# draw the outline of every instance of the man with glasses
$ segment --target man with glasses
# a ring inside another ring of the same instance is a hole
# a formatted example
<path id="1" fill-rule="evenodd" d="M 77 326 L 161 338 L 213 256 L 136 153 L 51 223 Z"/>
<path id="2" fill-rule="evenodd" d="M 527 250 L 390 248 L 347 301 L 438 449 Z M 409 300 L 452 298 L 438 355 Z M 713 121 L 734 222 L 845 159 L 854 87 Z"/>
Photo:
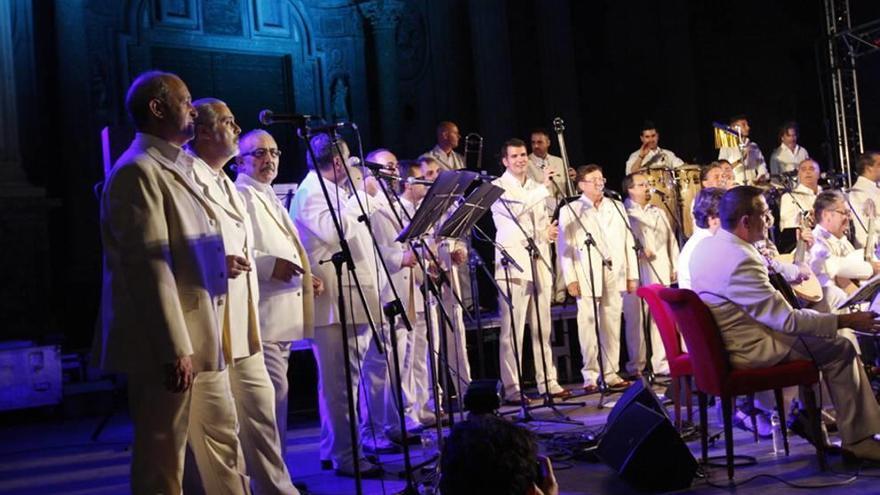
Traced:
<path id="1" fill-rule="evenodd" d="M 625 204 L 630 223 L 643 248 L 638 258 L 641 285 L 648 285 L 657 283 L 668 286 L 677 280 L 676 265 L 680 247 L 665 212 L 655 205 L 649 203 L 650 197 L 647 176 L 637 173 L 625 176 L 622 187 L 628 194 Z M 646 346 L 643 328 L 643 305 L 641 299 L 635 293 L 628 293 L 623 296 L 623 305 L 628 353 L 627 371 L 633 376 L 639 377 L 646 364 Z M 655 321 L 650 317 L 650 331 L 652 346 L 652 369 L 654 373 L 664 375 L 669 374 L 669 368 L 664 347 Z"/>
<path id="2" fill-rule="evenodd" d="M 314 296 L 324 291 L 321 279 L 312 275 L 309 261 L 292 220 L 271 186 L 277 175 L 281 153 L 272 135 L 258 128 L 242 136 L 239 143 L 240 151 L 235 161 L 238 174 L 235 184 L 242 197 L 253 226 L 254 267 L 260 294 L 258 309 L 264 362 L 274 389 L 274 403 L 281 455 L 286 449 L 289 386 L 287 375 L 292 342 L 313 337 L 313 313 Z"/>
<path id="3" fill-rule="evenodd" d="M 557 246 L 564 278 L 569 294 L 576 299 L 578 307 L 578 332 L 583 360 L 582 374 L 584 392 L 591 393 L 598 391 L 599 366 L 597 337 L 595 331 L 595 318 L 599 318 L 604 375 L 604 382 L 608 387 L 623 389 L 631 384 L 618 375 L 622 298 L 623 292 L 634 293 L 638 284 L 638 267 L 632 236 L 627 228 L 624 204 L 604 196 L 605 179 L 601 168 L 597 164 L 578 167 L 576 178 L 578 187 L 583 196 L 561 210 Z M 588 247 L 585 242 L 588 231 L 594 242 Z M 593 290 L 600 314 L 594 313 Z"/>
<path id="4" fill-rule="evenodd" d="M 505 298 L 499 297 L 500 324 L 499 357 L 505 402 L 520 405 L 520 384 L 516 373 L 522 362 L 522 346 L 525 323 L 528 316 L 538 389 L 540 394 L 561 398 L 570 396 L 569 392 L 558 385 L 555 364 L 550 347 L 552 324 L 550 308 L 553 287 L 550 264 L 550 245 L 557 237 L 557 224 L 549 218 L 545 199 L 551 195 L 553 173 L 545 174 L 544 183 L 540 184 L 528 177 L 527 171 L 529 162 L 525 142 L 516 138 L 506 141 L 501 150 L 502 161 L 507 171 L 492 183 L 505 189 L 503 196 L 492 205 L 491 209 L 496 229 L 496 244 L 508 252 L 523 271 L 511 266 L 507 272 L 501 264 L 502 254 L 496 248 L 496 278 L 502 290 L 506 291 L 509 284 L 513 320 Z M 526 235 L 533 239 L 540 256 L 534 261 L 537 270 L 533 273 Z M 514 337 L 518 353 L 514 352 Z M 542 335 L 538 335 L 539 324 Z M 532 300 L 537 294 L 537 301 Z"/>
<path id="5" fill-rule="evenodd" d="M 753 244 L 767 237 L 769 210 L 761 189 L 749 186 L 740 186 L 725 192 L 719 207 L 722 228 L 713 236 L 706 238 L 697 245 L 688 267 L 692 276 L 692 289 L 708 306 L 720 330 L 723 343 L 727 350 L 730 365 L 737 369 L 762 368 L 793 360 L 812 359 L 820 370 L 838 414 L 838 426 L 845 454 L 856 459 L 880 462 L 880 447 L 873 437 L 880 429 L 880 410 L 860 361 L 850 341 L 838 336 L 838 329 L 847 327 L 870 332 L 880 331 L 880 325 L 873 312 L 858 312 L 838 315 L 793 309 L 770 283 L 764 260 Z"/>

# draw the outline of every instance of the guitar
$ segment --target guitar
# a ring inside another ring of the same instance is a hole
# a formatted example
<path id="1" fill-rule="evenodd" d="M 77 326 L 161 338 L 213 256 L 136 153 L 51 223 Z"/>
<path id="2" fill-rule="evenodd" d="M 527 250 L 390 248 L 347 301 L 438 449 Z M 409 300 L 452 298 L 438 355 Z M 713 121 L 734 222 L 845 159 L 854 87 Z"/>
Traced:
<path id="1" fill-rule="evenodd" d="M 809 278 L 796 283 L 791 283 L 791 290 L 801 299 L 808 302 L 813 303 L 820 301 L 823 297 L 823 293 L 822 288 L 815 274 L 810 271 Z M 803 236 L 799 235 L 797 241 L 795 250 L 791 253 L 779 255 L 775 257 L 778 261 L 785 263 L 792 263 L 799 266 L 804 262 L 806 255 L 806 243 L 803 239 Z M 801 215 L 800 229 L 810 229 L 812 225 L 811 213 L 807 212 Z"/>

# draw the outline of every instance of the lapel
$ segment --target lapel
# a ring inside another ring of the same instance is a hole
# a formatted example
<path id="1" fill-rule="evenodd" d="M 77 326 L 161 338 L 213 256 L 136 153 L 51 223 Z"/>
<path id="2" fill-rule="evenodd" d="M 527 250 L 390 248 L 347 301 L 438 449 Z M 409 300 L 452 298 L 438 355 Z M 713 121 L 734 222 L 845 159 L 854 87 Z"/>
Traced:
<path id="1" fill-rule="evenodd" d="M 197 185 L 193 183 L 193 179 L 180 168 L 177 163 L 169 160 L 153 146 L 146 148 L 146 152 L 162 166 L 177 176 L 179 180 L 196 198 L 213 217 L 213 206 L 207 201 L 203 192 Z"/>
<path id="2" fill-rule="evenodd" d="M 254 195 L 263 206 L 269 214 L 271 218 L 275 221 L 282 230 L 288 232 L 288 234 L 293 234 L 292 230 L 294 228 L 288 216 L 287 218 L 288 222 L 285 222 L 283 218 L 280 218 L 280 210 L 266 197 L 264 192 L 260 191 L 254 188 Z"/>
<path id="3" fill-rule="evenodd" d="M 203 166 L 196 161 L 194 165 L 196 180 L 202 188 L 205 196 L 213 202 L 215 206 L 219 207 L 233 218 L 240 221 L 244 219 L 242 213 L 243 209 L 237 203 L 236 195 L 231 193 L 234 188 L 229 180 L 221 170 L 221 189 L 225 186 L 228 190 L 229 201 L 224 201 L 216 196 L 207 182 L 215 179 L 211 176 L 208 176 L 207 165 Z M 227 207 L 227 203 L 232 205 L 232 209 Z"/>

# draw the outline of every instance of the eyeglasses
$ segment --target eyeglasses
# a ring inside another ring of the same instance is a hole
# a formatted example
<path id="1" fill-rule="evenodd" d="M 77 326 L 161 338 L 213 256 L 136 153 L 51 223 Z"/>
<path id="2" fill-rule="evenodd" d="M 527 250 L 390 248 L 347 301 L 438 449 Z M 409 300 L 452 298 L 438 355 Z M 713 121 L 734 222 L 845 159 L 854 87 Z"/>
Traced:
<path id="1" fill-rule="evenodd" d="M 606 183 L 607 181 L 608 180 L 603 177 L 602 178 L 586 179 L 581 179 L 581 182 L 584 182 L 590 184 L 598 185 L 602 185 Z"/>
<path id="2" fill-rule="evenodd" d="M 830 211 L 832 211 L 847 217 L 849 217 L 852 215 L 851 214 L 850 210 L 844 210 L 834 209 Z"/>
<path id="3" fill-rule="evenodd" d="M 271 154 L 272 157 L 277 158 L 282 154 L 282 150 L 275 148 L 271 148 L 269 149 L 260 147 L 246 153 L 242 153 L 242 156 L 246 156 L 250 155 L 258 159 L 260 159 L 266 156 L 266 154 Z"/>

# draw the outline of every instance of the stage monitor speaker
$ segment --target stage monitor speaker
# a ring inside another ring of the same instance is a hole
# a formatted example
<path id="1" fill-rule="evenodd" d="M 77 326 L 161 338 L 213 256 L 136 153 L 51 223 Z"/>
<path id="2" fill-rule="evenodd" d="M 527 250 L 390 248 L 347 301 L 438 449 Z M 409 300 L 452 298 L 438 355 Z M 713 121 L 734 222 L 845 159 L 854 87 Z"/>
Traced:
<path id="1" fill-rule="evenodd" d="M 630 387 L 616 404 L 609 415 L 605 432 L 601 439 L 597 450 L 600 458 L 619 473 L 620 477 L 641 491 L 663 492 L 683 489 L 690 486 L 698 466 L 694 457 L 674 427 L 665 410 L 657 399 L 647 382 L 643 379 Z"/>

